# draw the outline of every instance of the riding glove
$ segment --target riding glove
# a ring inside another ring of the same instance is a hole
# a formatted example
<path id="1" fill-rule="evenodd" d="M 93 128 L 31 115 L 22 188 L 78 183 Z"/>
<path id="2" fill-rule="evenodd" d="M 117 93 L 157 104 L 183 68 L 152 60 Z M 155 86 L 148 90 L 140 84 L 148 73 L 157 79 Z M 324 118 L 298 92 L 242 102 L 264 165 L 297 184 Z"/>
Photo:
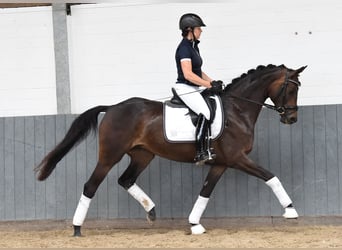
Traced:
<path id="1" fill-rule="evenodd" d="M 224 85 L 222 81 L 220 80 L 214 80 L 211 82 L 211 86 L 213 86 L 209 89 L 213 92 L 212 93 L 216 94 L 220 94 L 223 93 L 224 89 Z"/>

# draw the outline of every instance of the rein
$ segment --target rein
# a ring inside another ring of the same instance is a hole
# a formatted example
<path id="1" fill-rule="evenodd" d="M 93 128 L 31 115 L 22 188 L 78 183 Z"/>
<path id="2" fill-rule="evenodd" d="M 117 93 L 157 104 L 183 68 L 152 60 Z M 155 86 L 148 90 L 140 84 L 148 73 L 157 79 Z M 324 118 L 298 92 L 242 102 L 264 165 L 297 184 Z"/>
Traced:
<path id="1" fill-rule="evenodd" d="M 259 105 L 278 112 L 281 115 L 285 114 L 287 110 L 293 110 L 297 111 L 298 110 L 298 106 L 288 106 L 284 105 L 284 104 L 286 97 L 286 90 L 289 83 L 292 83 L 296 85 L 298 89 L 299 85 L 300 87 L 300 82 L 293 80 L 288 78 L 288 72 L 287 70 L 285 80 L 276 98 L 282 96 L 282 104 L 281 106 L 277 106 L 265 103 L 258 102 L 250 99 L 238 96 L 233 95 L 229 95 L 227 96 L 233 98 L 237 99 L 251 103 Z"/>
<path id="2" fill-rule="evenodd" d="M 274 110 L 281 114 L 284 114 L 285 112 L 284 107 L 280 106 L 282 107 L 277 107 L 274 105 L 269 104 L 265 103 L 258 102 L 253 100 L 238 96 L 230 95 L 227 96 L 233 98 L 237 99 L 251 103 L 259 105 L 267 108 L 270 109 Z"/>
<path id="3" fill-rule="evenodd" d="M 285 80 L 276 98 L 280 97 L 282 94 L 282 104 L 281 106 L 277 106 L 252 100 L 247 98 L 242 97 L 233 95 L 228 95 L 227 97 L 238 99 L 244 101 L 258 105 L 265 107 L 272 110 L 276 111 L 281 115 L 285 114 L 287 110 L 293 110 L 297 111 L 298 110 L 298 106 L 288 106 L 284 105 L 284 104 L 286 97 L 286 91 L 288 84 L 288 83 L 292 83 L 296 85 L 298 87 L 301 85 L 300 82 L 293 80 L 288 78 L 288 72 L 287 70 Z M 162 101 L 171 99 L 174 96 L 171 96 L 167 97 L 157 99 L 154 99 L 154 101 Z M 197 90 L 182 94 L 179 95 L 185 95 L 190 94 L 196 92 L 201 92 L 204 90 Z M 131 102 L 130 104 L 137 103 L 135 102 Z"/>

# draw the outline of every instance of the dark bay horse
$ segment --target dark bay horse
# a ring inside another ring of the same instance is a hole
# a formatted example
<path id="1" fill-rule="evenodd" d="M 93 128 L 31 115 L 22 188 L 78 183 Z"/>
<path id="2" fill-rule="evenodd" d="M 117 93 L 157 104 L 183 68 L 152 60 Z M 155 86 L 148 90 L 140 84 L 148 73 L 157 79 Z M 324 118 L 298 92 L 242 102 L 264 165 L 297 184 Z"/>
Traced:
<path id="1" fill-rule="evenodd" d="M 94 171 L 86 183 L 73 219 L 75 237 L 81 235 L 81 228 L 87 213 L 91 201 L 101 183 L 113 166 L 126 154 L 130 156 L 130 164 L 117 181 L 125 189 L 142 205 L 146 212 L 148 220 L 155 220 L 155 205 L 149 197 L 136 183 L 138 177 L 156 155 L 175 161 L 186 162 L 193 162 L 195 154 L 195 143 L 170 143 L 164 138 L 163 129 L 163 103 L 140 98 L 132 98 L 112 106 L 97 106 L 86 111 L 75 119 L 63 140 L 48 154 L 36 168 L 38 180 L 45 180 L 55 168 L 57 163 L 76 145 L 87 136 L 90 131 L 97 129 L 98 117 L 99 112 L 106 112 L 99 126 L 99 150 L 98 161 Z M 251 160 L 247 155 L 252 149 L 255 124 L 263 105 L 279 112 L 281 123 L 291 124 L 297 121 L 297 95 L 300 84 L 298 79 L 299 75 L 307 66 L 295 70 L 282 66 L 269 65 L 261 66 L 251 70 L 232 81 L 221 95 L 224 113 L 224 127 L 223 132 L 219 138 L 212 142 L 212 146 L 217 155 L 216 159 L 210 164 L 210 168 L 202 188 L 189 216 L 192 234 L 200 234 L 206 231 L 200 223 L 200 219 L 207 205 L 210 196 L 216 184 L 228 167 L 238 169 L 263 180 L 272 190 L 285 210 L 284 218 L 297 218 L 298 216 L 290 198 L 277 177 Z M 272 100 L 275 106 L 263 103 L 268 97 Z"/>

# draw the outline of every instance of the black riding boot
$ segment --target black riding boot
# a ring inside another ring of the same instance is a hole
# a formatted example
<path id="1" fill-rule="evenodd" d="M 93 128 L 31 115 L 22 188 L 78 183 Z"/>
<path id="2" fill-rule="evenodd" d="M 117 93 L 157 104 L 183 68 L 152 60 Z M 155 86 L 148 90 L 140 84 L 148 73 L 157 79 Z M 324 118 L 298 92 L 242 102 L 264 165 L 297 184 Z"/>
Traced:
<path id="1" fill-rule="evenodd" d="M 215 156 L 210 150 L 208 140 L 209 142 L 209 138 L 207 138 L 208 134 L 209 121 L 203 116 L 205 115 L 200 114 L 198 120 L 196 128 L 196 155 L 195 159 L 196 165 L 202 165 L 206 162 L 213 159 Z"/>

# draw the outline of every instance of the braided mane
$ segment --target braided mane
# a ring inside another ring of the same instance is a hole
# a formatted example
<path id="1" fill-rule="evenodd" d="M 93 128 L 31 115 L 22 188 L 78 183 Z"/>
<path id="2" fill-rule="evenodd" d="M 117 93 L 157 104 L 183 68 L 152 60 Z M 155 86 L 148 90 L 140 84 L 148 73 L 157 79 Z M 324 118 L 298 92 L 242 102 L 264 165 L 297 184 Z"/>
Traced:
<path id="1" fill-rule="evenodd" d="M 233 79 L 231 83 L 226 86 L 225 90 L 226 90 L 231 87 L 231 85 L 235 84 L 246 78 L 247 76 L 254 75 L 254 74 L 259 75 L 259 74 L 264 72 L 264 70 L 268 70 L 280 67 L 286 67 L 283 64 L 278 66 L 271 64 L 266 65 L 268 66 L 260 65 L 255 68 L 257 69 L 251 69 L 246 72 L 248 73 L 243 73 L 242 75 L 238 77 Z"/>

